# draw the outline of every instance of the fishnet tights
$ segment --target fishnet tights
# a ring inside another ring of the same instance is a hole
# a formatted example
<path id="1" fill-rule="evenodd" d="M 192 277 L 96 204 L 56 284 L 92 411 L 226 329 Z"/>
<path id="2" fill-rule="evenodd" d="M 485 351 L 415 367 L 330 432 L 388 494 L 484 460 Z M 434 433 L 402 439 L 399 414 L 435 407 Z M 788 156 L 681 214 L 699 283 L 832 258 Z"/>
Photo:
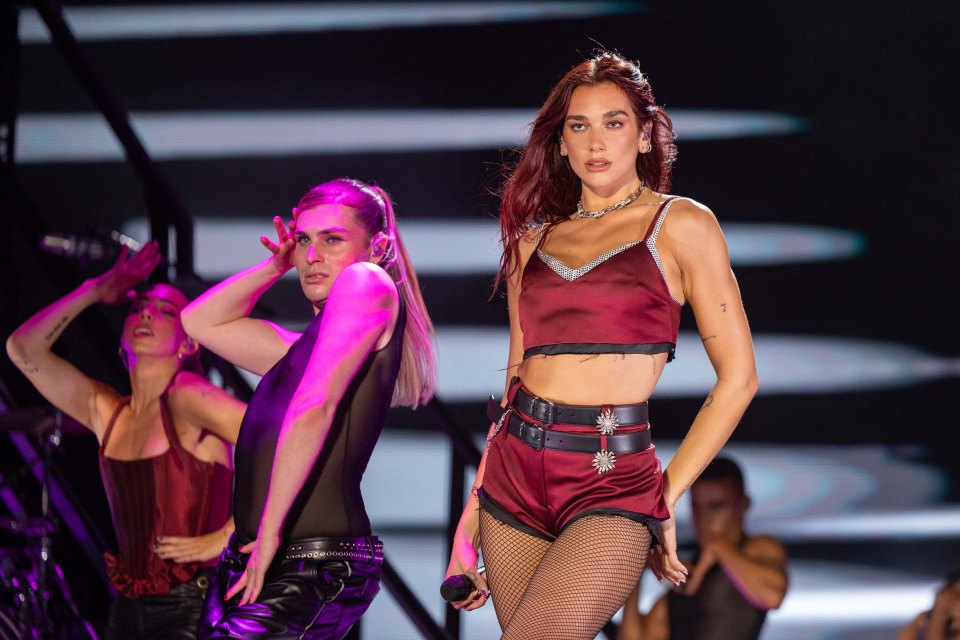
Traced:
<path id="1" fill-rule="evenodd" d="M 570 524 L 553 543 L 519 531 L 480 510 L 481 546 L 487 571 L 486 577 L 503 634 L 503 640 L 587 640 L 595 638 L 603 626 L 623 604 L 626 598 L 638 582 L 647 558 L 651 537 L 646 525 L 619 516 L 597 515 L 585 516 Z"/>

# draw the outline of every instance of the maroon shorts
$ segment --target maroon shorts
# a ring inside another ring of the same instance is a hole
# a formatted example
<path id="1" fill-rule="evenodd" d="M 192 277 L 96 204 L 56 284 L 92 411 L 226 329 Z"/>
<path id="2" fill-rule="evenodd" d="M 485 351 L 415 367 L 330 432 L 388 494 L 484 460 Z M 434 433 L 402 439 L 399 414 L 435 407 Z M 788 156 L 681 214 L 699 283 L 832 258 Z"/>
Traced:
<path id="1" fill-rule="evenodd" d="M 509 433 L 506 424 L 492 440 L 488 449 L 482 486 L 478 492 L 481 507 L 499 520 L 529 534 L 552 541 L 572 522 L 583 516 L 600 514 L 621 516 L 645 524 L 656 541 L 660 541 L 660 521 L 670 517 L 662 493 L 662 471 L 653 445 L 643 451 L 617 454 L 614 468 L 601 474 L 593 467 L 593 455 L 588 453 L 547 449 L 537 450 Z M 597 435 L 595 426 L 554 424 L 545 428 L 559 431 Z M 617 434 L 646 429 L 649 425 L 620 426 Z M 511 387 L 508 398 L 511 403 L 520 384 Z M 514 411 L 522 420 L 537 423 L 528 416 Z"/>

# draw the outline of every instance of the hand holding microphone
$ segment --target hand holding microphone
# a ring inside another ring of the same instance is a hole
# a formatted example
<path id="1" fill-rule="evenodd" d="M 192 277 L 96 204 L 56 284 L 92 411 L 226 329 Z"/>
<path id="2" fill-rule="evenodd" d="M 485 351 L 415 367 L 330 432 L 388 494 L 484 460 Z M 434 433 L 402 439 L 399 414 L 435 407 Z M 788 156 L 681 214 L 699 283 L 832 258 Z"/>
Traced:
<path id="1" fill-rule="evenodd" d="M 463 573 L 450 576 L 443 581 L 440 587 L 440 593 L 442 598 L 446 601 L 452 603 L 460 602 L 466 600 L 475 590 L 484 600 L 489 596 L 489 592 L 484 584 L 482 587 L 477 585 L 468 573 Z M 482 580 L 480 577 L 486 569 L 480 567 L 476 573 L 478 579 Z M 476 608 L 469 605 L 463 608 L 468 609 Z M 476 606 L 480 606 L 484 602 L 479 602 Z"/>

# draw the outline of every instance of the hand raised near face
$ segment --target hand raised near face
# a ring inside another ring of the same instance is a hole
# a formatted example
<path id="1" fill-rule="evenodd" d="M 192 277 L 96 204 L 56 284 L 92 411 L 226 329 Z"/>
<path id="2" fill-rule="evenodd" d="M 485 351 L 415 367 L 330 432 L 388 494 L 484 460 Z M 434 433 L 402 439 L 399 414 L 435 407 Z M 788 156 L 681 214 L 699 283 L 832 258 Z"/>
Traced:
<path id="1" fill-rule="evenodd" d="M 129 302 L 133 295 L 133 287 L 146 278 L 161 261 L 156 240 L 145 244 L 142 249 L 128 259 L 129 248 L 124 244 L 112 268 L 103 274 L 93 279 L 94 289 L 100 301 L 107 304 L 115 304 Z"/>
<path id="2" fill-rule="evenodd" d="M 275 216 L 273 222 L 278 238 L 276 244 L 266 236 L 260 236 L 260 243 L 273 253 L 273 264 L 279 273 L 284 273 L 293 267 L 293 251 L 295 247 L 294 233 L 296 226 L 296 209 L 294 209 L 292 220 L 285 225 L 280 216 Z"/>

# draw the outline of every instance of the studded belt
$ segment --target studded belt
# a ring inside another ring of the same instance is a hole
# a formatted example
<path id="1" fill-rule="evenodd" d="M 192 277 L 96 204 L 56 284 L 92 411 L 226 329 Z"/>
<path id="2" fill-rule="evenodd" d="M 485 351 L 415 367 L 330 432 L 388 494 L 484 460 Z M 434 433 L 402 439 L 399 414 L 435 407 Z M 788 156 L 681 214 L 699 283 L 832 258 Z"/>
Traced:
<path id="1" fill-rule="evenodd" d="M 521 387 L 517 391 L 511 404 L 515 410 L 546 426 L 557 424 L 596 426 L 600 424 L 602 416 L 607 415 L 607 421 L 622 426 L 644 424 L 648 422 L 648 403 L 628 405 L 594 406 L 573 406 L 556 404 L 530 395 Z"/>
<path id="2" fill-rule="evenodd" d="M 383 544 L 375 535 L 370 537 L 342 538 L 315 538 L 301 539 L 291 543 L 283 550 L 283 561 L 302 559 L 343 559 L 359 561 L 377 561 L 383 559 Z"/>

